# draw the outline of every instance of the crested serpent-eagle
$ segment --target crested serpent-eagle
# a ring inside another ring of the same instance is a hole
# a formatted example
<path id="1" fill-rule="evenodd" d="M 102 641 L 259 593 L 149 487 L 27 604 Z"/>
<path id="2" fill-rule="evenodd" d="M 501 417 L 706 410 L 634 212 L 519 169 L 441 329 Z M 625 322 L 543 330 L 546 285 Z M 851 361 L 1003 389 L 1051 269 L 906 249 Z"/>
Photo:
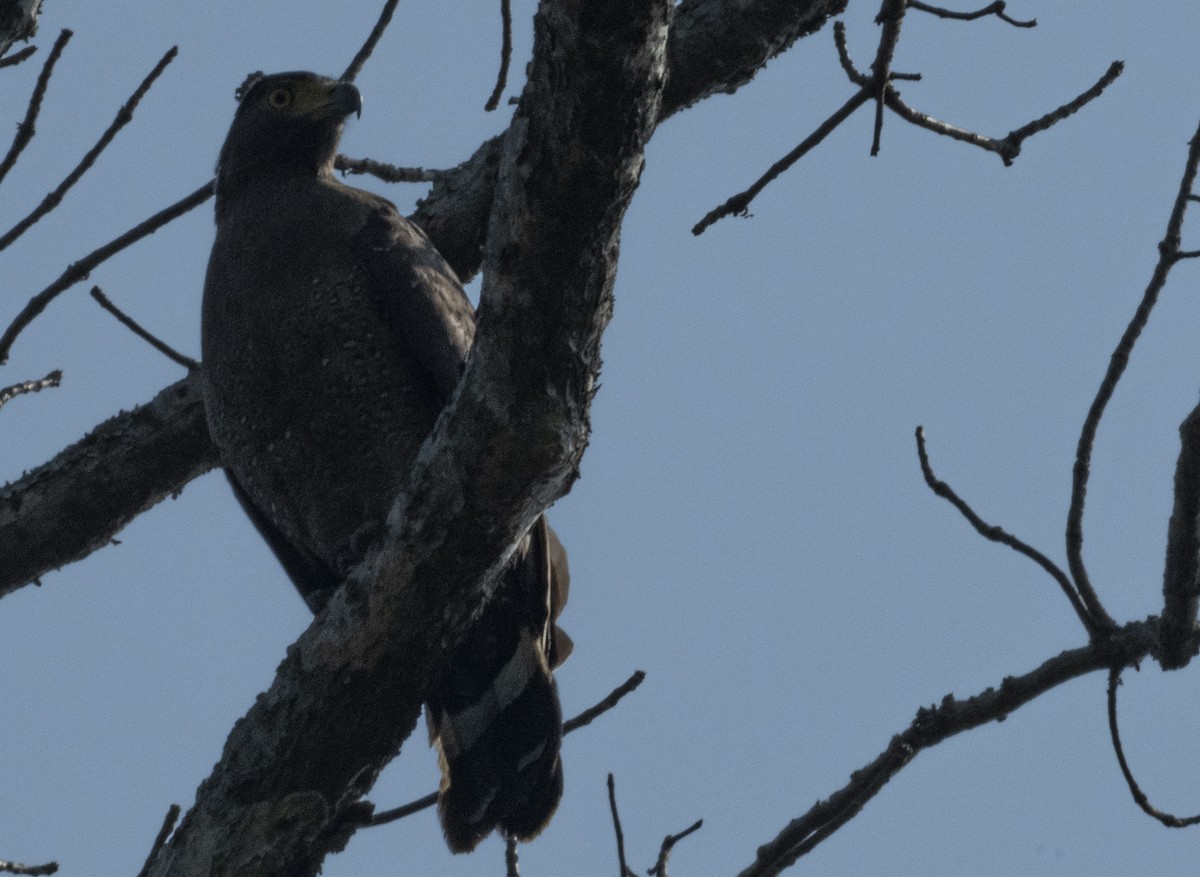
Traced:
<path id="1" fill-rule="evenodd" d="M 382 197 L 346 185 L 334 176 L 333 163 L 345 119 L 362 107 L 353 84 L 301 72 L 251 76 L 239 91 L 240 102 L 217 164 L 216 237 L 208 268 L 202 314 L 203 368 L 208 425 L 233 491 L 314 613 L 320 609 L 383 526 L 393 499 L 460 377 L 475 332 L 474 313 L 460 283 L 428 238 Z M 544 829 L 562 796 L 561 713 L 552 671 L 566 656 L 570 642 L 555 624 L 567 590 L 566 554 L 542 517 L 523 540 L 466 641 L 447 657 L 426 699 L 427 721 L 443 767 L 438 812 L 451 850 L 469 851 L 495 828 L 524 841 Z"/>

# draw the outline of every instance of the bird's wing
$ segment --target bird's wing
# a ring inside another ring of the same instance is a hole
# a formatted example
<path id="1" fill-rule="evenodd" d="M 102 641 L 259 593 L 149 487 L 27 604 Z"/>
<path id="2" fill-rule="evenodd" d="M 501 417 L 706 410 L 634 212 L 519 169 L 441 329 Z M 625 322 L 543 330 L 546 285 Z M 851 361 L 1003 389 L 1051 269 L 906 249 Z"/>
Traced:
<path id="1" fill-rule="evenodd" d="M 474 311 L 457 277 L 421 229 L 402 217 L 389 201 L 363 192 L 369 211 L 365 224 L 352 242 L 369 275 L 382 313 L 431 377 L 443 399 L 448 400 L 457 385 L 475 334 Z"/>
<path id="2" fill-rule="evenodd" d="M 340 582 L 337 574 L 310 552 L 298 547 L 288 539 L 249 497 L 230 469 L 226 467 L 225 472 L 234 494 L 244 510 L 275 555 L 311 610 L 318 613 Z"/>

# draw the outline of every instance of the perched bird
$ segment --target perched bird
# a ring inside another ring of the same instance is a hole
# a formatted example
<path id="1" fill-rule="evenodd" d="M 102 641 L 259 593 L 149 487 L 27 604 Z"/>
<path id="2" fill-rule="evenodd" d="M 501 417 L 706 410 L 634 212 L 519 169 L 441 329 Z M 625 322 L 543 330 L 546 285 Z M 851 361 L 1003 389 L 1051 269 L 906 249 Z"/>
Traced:
<path id="1" fill-rule="evenodd" d="M 456 276 L 423 233 L 383 198 L 335 179 L 333 164 L 344 121 L 362 108 L 355 86 L 306 72 L 249 76 L 239 91 L 239 105 L 219 158 L 216 189 L 216 237 L 206 277 L 202 319 L 203 368 L 208 425 L 234 493 L 313 611 L 318 611 L 383 527 L 390 504 L 457 383 L 474 337 L 474 312 Z M 551 670 L 565 659 L 571 643 L 554 623 L 567 597 L 567 555 L 542 517 L 526 537 L 466 642 L 446 658 L 443 671 L 427 696 L 426 715 L 443 772 L 438 811 L 447 843 L 454 852 L 471 850 L 495 828 L 520 840 L 530 839 L 545 827 L 562 796 L 561 711 Z"/>

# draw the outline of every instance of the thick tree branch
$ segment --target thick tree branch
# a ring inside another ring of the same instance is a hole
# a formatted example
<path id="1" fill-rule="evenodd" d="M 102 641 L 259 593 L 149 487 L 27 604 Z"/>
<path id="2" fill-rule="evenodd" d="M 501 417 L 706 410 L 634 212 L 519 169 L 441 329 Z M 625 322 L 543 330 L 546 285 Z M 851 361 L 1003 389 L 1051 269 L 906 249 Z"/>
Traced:
<path id="1" fill-rule="evenodd" d="M 660 121 L 716 93 L 731 94 L 751 80 L 771 58 L 789 49 L 799 39 L 819 30 L 829 18 L 845 9 L 845 0 L 685 0 L 676 10 L 668 37 L 668 79 L 659 116 Z M 424 228 L 464 282 L 480 269 L 490 207 L 494 191 L 496 163 L 504 134 L 483 143 L 468 160 L 435 183 L 428 196 L 420 202 L 412 218 Z"/>
<path id="2" fill-rule="evenodd" d="M 1174 506 L 1169 522 L 1164 575 L 1163 647 L 1159 659 L 1164 669 L 1175 669 L 1185 666 L 1197 652 L 1197 608 L 1200 601 L 1200 405 L 1180 425 L 1181 446 L 1174 477 Z"/>
<path id="3" fill-rule="evenodd" d="M 197 378 L 187 378 L 162 390 L 153 401 L 110 419 L 47 463 L 0 489 L 0 597 L 63 565 L 79 559 L 105 545 L 134 517 L 181 489 L 185 483 L 216 466 L 216 456 L 207 432 Z"/>
<path id="4" fill-rule="evenodd" d="M 844 0 L 689 0 L 678 7 L 668 34 L 669 79 L 659 114 L 659 120 L 715 93 L 731 93 L 747 82 L 771 58 L 791 47 L 796 40 L 815 31 L 845 6 Z M 469 279 L 480 267 L 504 134 L 484 142 L 469 160 L 440 176 L 413 216 L 462 278 Z M 77 549 L 67 556 L 47 545 L 42 552 L 34 545 L 20 575 L 9 574 L 11 567 L 0 567 L 0 595 L 52 569 L 82 557 L 104 544 L 140 510 L 148 507 L 137 494 L 114 510 L 113 520 L 89 514 L 76 531 Z M 64 289 L 86 278 L 96 264 L 183 212 L 211 197 L 211 180 L 187 198 L 69 267 L 62 277 L 32 301 L 0 344 L 0 351 L 5 351 L 18 331 Z M 180 452 L 190 449 L 194 456 L 189 465 L 178 465 L 173 484 L 151 484 L 148 495 L 159 497 L 181 490 L 189 479 L 210 469 L 215 452 L 203 442 L 180 445 Z M 128 440 L 146 443 L 141 452 L 152 458 L 171 438 L 140 430 L 127 434 Z M 144 483 L 139 473 L 126 472 L 119 462 L 111 468 L 115 480 L 108 493 Z M 180 422 L 171 427 L 199 435 L 206 432 L 199 407 L 188 409 L 186 425 Z M 41 468 L 53 469 L 69 482 L 72 467 L 64 465 L 74 449 L 68 449 Z M 85 475 L 79 491 L 82 496 L 97 488 L 91 476 Z M 61 496 L 69 497 L 73 489 L 65 483 Z M 131 415 L 120 415 L 109 424 L 123 422 Z M 25 478 L 9 489 L 23 489 Z M 186 415 L 177 410 L 171 421 Z M 0 561 L 5 549 L 0 541 Z"/>
<path id="5" fill-rule="evenodd" d="M 389 533 L 289 651 L 273 684 L 232 731 L 221 761 L 199 790 L 196 802 L 150 871 L 154 876 L 314 875 L 328 852 L 342 847 L 360 819 L 358 801 L 410 732 L 441 655 L 462 636 L 511 547 L 547 504 L 568 490 L 587 439 L 587 412 L 599 363 L 599 339 L 609 314 L 621 220 L 638 181 L 644 147 L 656 119 L 665 70 L 665 41 L 672 0 L 610 0 L 600 3 L 544 2 L 535 19 L 534 57 L 500 167 L 477 340 L 461 384 L 425 447 L 389 519 Z"/>
<path id="6" fill-rule="evenodd" d="M 0 57 L 6 53 L 15 41 L 31 39 L 37 32 L 41 0 L 1 0 L 0 5 Z"/>

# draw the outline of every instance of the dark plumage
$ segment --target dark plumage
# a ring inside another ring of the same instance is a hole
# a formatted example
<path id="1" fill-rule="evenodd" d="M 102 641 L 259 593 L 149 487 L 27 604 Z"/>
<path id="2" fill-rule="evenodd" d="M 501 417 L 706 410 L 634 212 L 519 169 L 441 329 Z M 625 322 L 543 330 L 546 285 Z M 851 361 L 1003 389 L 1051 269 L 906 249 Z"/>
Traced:
<path id="1" fill-rule="evenodd" d="M 332 170 L 344 118 L 361 108 L 356 87 L 308 73 L 287 73 L 248 79 L 217 167 L 217 234 L 208 269 L 203 306 L 202 340 L 208 422 L 233 491 L 312 609 L 318 612 L 383 524 L 394 495 L 457 383 L 474 336 L 474 314 L 458 280 L 423 233 L 380 196 L 342 184 Z M 506 576 L 466 642 L 446 662 L 444 672 L 427 696 L 427 719 L 444 768 L 439 810 L 448 845 L 455 851 L 470 850 L 495 827 L 524 840 L 543 829 L 562 795 L 560 708 L 551 669 L 566 657 L 570 641 L 554 626 L 567 592 L 567 557 L 542 518 L 517 550 Z"/>

